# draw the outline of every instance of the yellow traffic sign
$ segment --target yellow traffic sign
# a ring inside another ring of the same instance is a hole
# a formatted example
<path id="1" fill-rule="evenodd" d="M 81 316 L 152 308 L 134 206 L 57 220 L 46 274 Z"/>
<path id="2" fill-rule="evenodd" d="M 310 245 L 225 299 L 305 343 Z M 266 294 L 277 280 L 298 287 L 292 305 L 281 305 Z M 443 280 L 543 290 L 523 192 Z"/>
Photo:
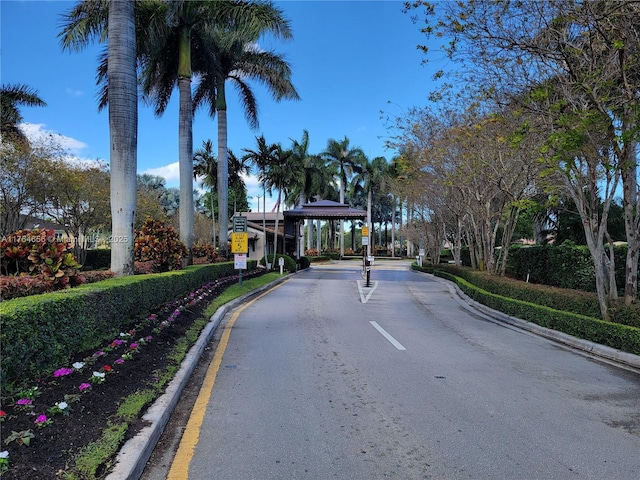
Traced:
<path id="1" fill-rule="evenodd" d="M 244 232 L 233 232 L 231 240 L 232 244 L 232 253 L 248 253 L 248 233 Z"/>
<path id="2" fill-rule="evenodd" d="M 361 235 L 364 237 L 368 237 L 369 235 L 369 227 L 365 226 L 363 226 L 361 230 Z"/>

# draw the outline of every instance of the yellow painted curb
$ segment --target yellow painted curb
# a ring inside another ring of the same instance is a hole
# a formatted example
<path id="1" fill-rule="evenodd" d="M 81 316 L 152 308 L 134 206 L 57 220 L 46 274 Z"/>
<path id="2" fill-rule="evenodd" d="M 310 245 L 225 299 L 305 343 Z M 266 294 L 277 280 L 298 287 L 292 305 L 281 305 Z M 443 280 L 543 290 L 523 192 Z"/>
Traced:
<path id="1" fill-rule="evenodd" d="M 190 463 L 193 457 L 196 446 L 199 440 L 200 432 L 207 406 L 211 396 L 215 382 L 229 339 L 234 323 L 242 312 L 246 308 L 284 283 L 286 281 L 264 292 L 238 309 L 232 316 L 225 326 L 219 343 L 205 377 L 187 424 L 166 480 L 187 480 Z"/>

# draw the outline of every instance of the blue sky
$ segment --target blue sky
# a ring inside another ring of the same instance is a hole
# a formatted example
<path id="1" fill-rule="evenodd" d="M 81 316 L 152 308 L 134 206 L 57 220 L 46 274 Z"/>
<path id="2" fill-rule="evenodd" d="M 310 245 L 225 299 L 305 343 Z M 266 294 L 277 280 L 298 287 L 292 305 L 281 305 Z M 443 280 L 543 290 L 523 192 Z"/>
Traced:
<path id="1" fill-rule="evenodd" d="M 330 138 L 340 140 L 347 135 L 351 145 L 362 148 L 369 157 L 384 156 L 389 160 L 395 153 L 384 148 L 384 140 L 388 133 L 380 116 L 381 109 L 397 115 L 410 107 L 424 105 L 432 87 L 431 76 L 435 66 L 422 66 L 423 55 L 415 47 L 426 40 L 408 14 L 402 13 L 402 1 L 338 1 L 292 0 L 275 2 L 290 20 L 294 39 L 289 41 L 263 40 L 261 47 L 285 54 L 292 67 L 293 81 L 302 100 L 276 103 L 262 87 L 254 85 L 259 107 L 260 128 L 254 131 L 249 128 L 232 88 L 228 100 L 228 147 L 239 155 L 243 148 L 255 148 L 255 136 L 263 134 L 268 142 L 290 146 L 292 138 L 300 140 L 304 128 L 309 131 L 311 153 L 321 153 Z M 60 27 L 60 14 L 69 10 L 75 2 L 59 1 L 24 1 L 2 0 L 0 4 L 1 37 L 0 74 L 3 84 L 24 83 L 36 89 L 48 106 L 41 108 L 23 108 L 22 113 L 30 131 L 57 134 L 72 153 L 83 158 L 109 160 L 109 135 L 107 110 L 97 111 L 95 78 L 98 54 L 102 47 L 96 45 L 78 53 L 62 52 L 57 37 Z M 164 176 L 168 186 L 178 186 L 178 136 L 177 111 L 178 95 L 175 91 L 166 113 L 158 119 L 146 105 L 139 105 L 138 172 Z M 197 112 L 194 122 L 194 150 L 200 148 L 204 140 L 211 139 L 217 149 L 216 124 L 203 108 Z M 247 181 L 253 211 L 261 190 L 253 178 Z"/>

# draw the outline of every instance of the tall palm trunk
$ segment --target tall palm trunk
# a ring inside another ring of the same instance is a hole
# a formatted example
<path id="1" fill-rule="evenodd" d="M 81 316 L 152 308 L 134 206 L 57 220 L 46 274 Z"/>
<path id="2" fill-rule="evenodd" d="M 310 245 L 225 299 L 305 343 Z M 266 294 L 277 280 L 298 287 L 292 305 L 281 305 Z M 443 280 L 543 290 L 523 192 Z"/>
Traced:
<path id="1" fill-rule="evenodd" d="M 180 197 L 179 219 L 180 227 L 180 238 L 189 251 L 188 264 L 192 264 L 192 255 L 191 250 L 193 242 L 194 232 L 193 177 L 193 142 L 192 125 L 193 119 L 191 89 L 191 53 L 190 28 L 184 27 L 181 31 L 179 50 L 178 86 L 179 92 L 179 155 Z"/>
<path id="2" fill-rule="evenodd" d="M 108 69 L 107 76 L 109 84 L 109 121 L 111 146 L 110 153 L 111 182 L 110 187 L 113 241 L 111 247 L 111 270 L 118 276 L 134 274 L 134 225 L 136 209 L 137 165 L 137 125 L 138 119 L 137 102 L 136 53 L 134 10 L 134 3 L 127 0 L 111 0 L 109 11 L 108 34 Z"/>
<path id="3" fill-rule="evenodd" d="M 225 80 L 218 80 L 217 91 L 216 108 L 218 116 L 218 155 L 217 170 L 218 204 L 219 240 L 219 247 L 221 256 L 226 259 L 228 246 L 228 224 L 229 220 L 228 209 L 228 170 L 227 147 L 227 110 L 225 94 Z"/>

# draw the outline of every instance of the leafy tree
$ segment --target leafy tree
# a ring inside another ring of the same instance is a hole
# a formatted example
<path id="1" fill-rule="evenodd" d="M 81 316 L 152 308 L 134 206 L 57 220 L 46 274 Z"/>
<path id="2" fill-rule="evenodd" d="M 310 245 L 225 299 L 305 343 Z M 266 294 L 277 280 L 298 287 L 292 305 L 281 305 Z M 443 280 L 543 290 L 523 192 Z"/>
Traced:
<path id="1" fill-rule="evenodd" d="M 46 182 L 46 173 L 49 169 L 54 159 L 63 153 L 61 147 L 54 143 L 39 140 L 29 147 L 19 144 L 4 142 L 0 143 L 0 169 L 2 173 L 0 177 L 0 234 L 7 234 L 24 228 L 27 216 L 35 215 L 42 212 L 44 200 L 44 192 L 42 187 Z"/>
<path id="2" fill-rule="evenodd" d="M 483 93 L 500 101 L 516 101 L 537 114 L 550 142 L 549 167 L 555 169 L 566 193 L 570 195 L 580 213 L 587 243 L 595 265 L 597 289 L 603 317 L 607 318 L 607 304 L 615 295 L 614 259 L 610 249 L 608 255 L 603 248 L 608 213 L 619 178 L 622 183 L 626 235 L 628 246 L 626 262 L 625 303 L 637 301 L 637 272 L 640 247 L 640 191 L 638 184 L 637 141 L 639 137 L 640 100 L 637 94 L 640 77 L 637 70 L 640 40 L 636 26 L 640 20 L 640 5 L 632 0 L 587 2 L 575 1 L 541 3 L 537 1 L 504 2 L 481 0 L 472 3 L 452 2 L 441 4 L 444 11 L 434 9 L 431 3 L 419 1 L 407 6 L 411 8 L 425 7 L 426 23 L 422 31 L 427 35 L 453 39 L 444 48 L 450 58 L 462 60 L 464 79 L 483 87 Z M 589 186 L 591 201 L 582 195 L 590 177 L 606 187 L 601 193 L 604 208 L 600 216 L 593 196 L 594 190 Z"/>
<path id="3" fill-rule="evenodd" d="M 82 265 L 85 261 L 87 249 L 91 246 L 91 233 L 103 228 L 109 228 L 111 219 L 110 208 L 110 177 L 105 165 L 83 164 L 70 164 L 60 161 L 52 162 L 46 173 L 46 182 L 43 187 L 46 195 L 46 201 L 42 208 L 50 218 L 63 227 L 67 236 L 74 239 L 73 254 Z"/>

